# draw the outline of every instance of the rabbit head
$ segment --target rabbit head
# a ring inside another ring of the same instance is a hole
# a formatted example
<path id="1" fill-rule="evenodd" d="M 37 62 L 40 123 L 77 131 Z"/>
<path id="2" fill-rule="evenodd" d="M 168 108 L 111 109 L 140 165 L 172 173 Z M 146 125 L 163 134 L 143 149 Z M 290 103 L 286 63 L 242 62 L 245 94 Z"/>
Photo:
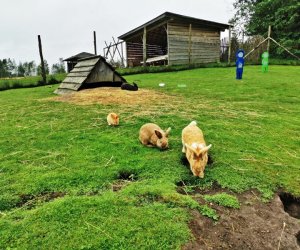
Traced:
<path id="1" fill-rule="evenodd" d="M 166 131 L 160 130 L 154 130 L 156 137 L 157 135 L 156 145 L 158 148 L 163 149 L 167 149 L 169 147 L 168 142 L 168 136 L 171 129 L 170 126 Z"/>

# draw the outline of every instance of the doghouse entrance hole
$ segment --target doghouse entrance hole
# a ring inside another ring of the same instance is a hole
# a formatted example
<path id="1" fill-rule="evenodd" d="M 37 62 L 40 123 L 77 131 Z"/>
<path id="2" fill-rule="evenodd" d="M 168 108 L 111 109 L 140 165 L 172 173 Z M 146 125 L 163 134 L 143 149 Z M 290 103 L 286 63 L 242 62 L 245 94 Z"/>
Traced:
<path id="1" fill-rule="evenodd" d="M 281 192 L 279 195 L 280 198 L 282 203 L 283 203 L 284 209 L 289 215 L 295 218 L 300 219 L 300 199 L 295 197 L 289 193 Z M 297 237 L 298 241 L 299 243 L 299 232 Z"/>

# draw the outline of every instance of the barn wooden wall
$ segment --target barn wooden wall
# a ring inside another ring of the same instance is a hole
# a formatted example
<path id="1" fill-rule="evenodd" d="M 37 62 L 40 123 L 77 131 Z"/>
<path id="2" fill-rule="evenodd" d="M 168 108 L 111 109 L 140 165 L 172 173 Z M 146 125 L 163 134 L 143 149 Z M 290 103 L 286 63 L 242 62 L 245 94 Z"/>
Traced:
<path id="1" fill-rule="evenodd" d="M 185 23 L 179 23 L 174 21 L 172 22 L 168 22 L 168 43 L 169 61 L 169 65 L 193 64 L 215 62 L 219 61 L 220 57 L 220 33 L 217 29 L 207 28 L 202 27 L 198 25 Z"/>

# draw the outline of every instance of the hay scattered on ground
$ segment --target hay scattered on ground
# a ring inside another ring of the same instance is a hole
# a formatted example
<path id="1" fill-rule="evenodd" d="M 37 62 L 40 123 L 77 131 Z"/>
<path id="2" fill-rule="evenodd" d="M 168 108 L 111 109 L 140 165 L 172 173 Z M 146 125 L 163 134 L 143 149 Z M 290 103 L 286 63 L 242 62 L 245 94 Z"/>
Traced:
<path id="1" fill-rule="evenodd" d="M 100 87 L 102 88 L 87 89 L 76 92 L 69 94 L 60 95 L 50 99 L 51 100 L 71 103 L 79 105 L 83 105 L 98 104 L 107 105 L 114 104 L 136 106 L 142 105 L 157 104 L 166 104 L 166 103 L 178 101 L 179 96 L 170 95 L 160 92 L 154 90 L 142 89 L 135 91 L 125 91 L 118 88 L 106 87 Z"/>

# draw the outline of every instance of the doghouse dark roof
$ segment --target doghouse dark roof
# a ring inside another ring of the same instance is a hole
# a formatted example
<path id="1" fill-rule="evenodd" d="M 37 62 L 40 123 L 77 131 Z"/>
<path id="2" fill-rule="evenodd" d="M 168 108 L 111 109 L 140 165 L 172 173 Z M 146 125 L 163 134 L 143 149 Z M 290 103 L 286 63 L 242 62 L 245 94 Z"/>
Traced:
<path id="1" fill-rule="evenodd" d="M 144 27 L 152 27 L 171 20 L 177 20 L 182 22 L 196 24 L 214 28 L 224 31 L 226 29 L 230 29 L 228 28 L 232 25 L 210 21 L 196 18 L 177 14 L 169 12 L 165 12 L 159 16 L 134 29 L 118 37 L 120 39 L 125 40 L 143 31 Z"/>
<path id="2" fill-rule="evenodd" d="M 86 52 L 82 52 L 80 53 L 65 59 L 62 61 L 76 61 L 80 59 L 89 57 L 94 56 L 96 55 Z"/>

